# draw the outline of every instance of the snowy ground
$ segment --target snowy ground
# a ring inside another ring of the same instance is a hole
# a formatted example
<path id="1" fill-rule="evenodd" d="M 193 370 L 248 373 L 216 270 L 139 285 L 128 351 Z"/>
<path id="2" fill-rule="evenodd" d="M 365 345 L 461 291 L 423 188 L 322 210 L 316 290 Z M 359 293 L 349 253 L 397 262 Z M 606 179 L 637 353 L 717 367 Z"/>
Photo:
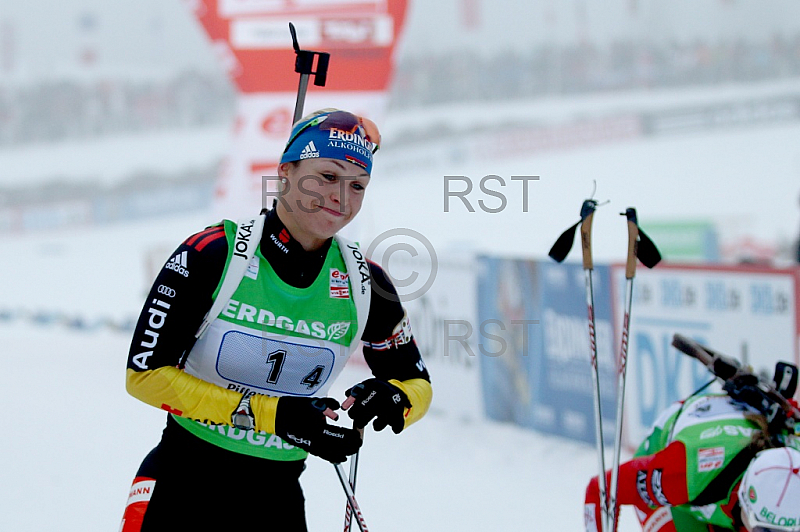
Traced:
<path id="1" fill-rule="evenodd" d="M 0 529 L 18 532 L 49 530 L 117 530 L 130 482 L 142 458 L 158 440 L 165 414 L 126 396 L 123 378 L 128 335 L 108 332 L 75 332 L 64 328 L 0 324 L 5 363 L 0 378 L 0 396 L 10 428 L 0 442 L 6 484 L 0 503 Z M 582 529 L 582 491 L 597 461 L 590 447 L 555 438 L 545 437 L 512 426 L 475 419 L 468 421 L 437 410 L 402 435 L 368 432 L 361 456 L 357 495 L 370 529 L 379 532 L 419 530 L 578 530 Z M 340 530 L 345 501 L 332 466 L 313 457 L 303 478 L 311 531 Z M 339 389 L 362 378 L 363 369 L 353 368 L 339 379 Z M 433 370 L 435 379 L 448 379 L 446 375 Z"/>

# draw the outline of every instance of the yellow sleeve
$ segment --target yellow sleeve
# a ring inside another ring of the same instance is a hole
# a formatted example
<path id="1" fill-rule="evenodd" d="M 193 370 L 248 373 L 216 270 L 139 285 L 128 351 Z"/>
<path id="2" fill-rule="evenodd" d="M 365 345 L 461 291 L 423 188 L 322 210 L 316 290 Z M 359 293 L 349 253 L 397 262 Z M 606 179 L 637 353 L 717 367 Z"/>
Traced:
<path id="1" fill-rule="evenodd" d="M 400 388 L 406 395 L 411 403 L 411 408 L 407 408 L 404 413 L 405 417 L 404 429 L 408 427 L 423 417 L 428 410 L 432 400 L 432 387 L 430 382 L 421 378 L 409 379 L 411 380 L 400 381 L 393 379 L 389 380 L 388 382 Z"/>
<path id="2" fill-rule="evenodd" d="M 179 416 L 198 420 L 207 423 L 230 425 L 232 414 L 242 398 L 241 394 L 204 381 L 177 368 L 170 366 L 138 372 L 128 368 L 126 376 L 126 388 L 129 394 L 146 403 Z M 251 398 L 250 404 L 255 418 L 256 430 L 271 433 L 275 433 L 275 416 L 278 398 L 257 394 Z"/>

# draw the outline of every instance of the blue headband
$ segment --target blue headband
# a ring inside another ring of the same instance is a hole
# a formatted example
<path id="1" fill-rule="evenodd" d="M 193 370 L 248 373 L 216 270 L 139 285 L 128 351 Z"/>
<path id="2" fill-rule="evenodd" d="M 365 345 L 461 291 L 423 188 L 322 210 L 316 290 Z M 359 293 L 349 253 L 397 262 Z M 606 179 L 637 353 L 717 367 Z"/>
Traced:
<path id="1" fill-rule="evenodd" d="M 374 144 L 367 139 L 364 129 L 361 125 L 358 117 L 344 111 L 332 111 L 315 116 L 303 122 L 299 122 L 293 127 L 291 135 L 280 161 L 282 163 L 314 158 L 327 158 L 350 162 L 364 169 L 367 174 L 371 174 Z"/>

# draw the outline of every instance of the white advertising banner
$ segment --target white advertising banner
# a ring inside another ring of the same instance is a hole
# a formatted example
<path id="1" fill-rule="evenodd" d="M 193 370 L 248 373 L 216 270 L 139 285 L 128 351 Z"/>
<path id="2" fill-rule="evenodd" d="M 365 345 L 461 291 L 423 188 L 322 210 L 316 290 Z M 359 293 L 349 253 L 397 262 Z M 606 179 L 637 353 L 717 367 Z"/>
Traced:
<path id="1" fill-rule="evenodd" d="M 798 364 L 799 353 L 798 298 L 800 270 L 779 270 L 746 266 L 724 267 L 675 266 L 661 264 L 653 270 L 637 269 L 631 310 L 624 428 L 626 446 L 634 449 L 645 436 L 658 414 L 672 402 L 686 397 L 714 378 L 701 363 L 671 347 L 673 334 L 687 336 L 716 351 L 735 357 L 771 379 L 775 363 L 780 360 Z M 625 289 L 624 266 L 614 266 L 612 270 L 614 311 L 617 335 L 616 344 L 618 351 Z"/>

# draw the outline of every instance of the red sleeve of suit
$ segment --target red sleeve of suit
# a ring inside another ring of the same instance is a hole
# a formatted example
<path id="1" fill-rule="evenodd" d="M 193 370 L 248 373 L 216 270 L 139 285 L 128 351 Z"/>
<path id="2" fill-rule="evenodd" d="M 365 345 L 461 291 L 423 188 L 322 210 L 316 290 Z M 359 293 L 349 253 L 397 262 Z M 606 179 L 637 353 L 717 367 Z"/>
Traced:
<path id="1" fill-rule="evenodd" d="M 638 508 L 640 517 L 644 514 L 643 525 L 654 515 L 663 515 L 658 510 L 663 507 L 680 505 L 688 502 L 686 466 L 686 451 L 683 442 L 676 441 L 655 454 L 639 457 L 620 465 L 617 496 L 617 513 L 620 505 L 632 505 Z M 587 487 L 585 498 L 585 523 L 587 532 L 599 531 L 601 521 L 600 498 L 598 477 L 594 477 Z M 650 532 L 674 532 L 674 527 L 670 520 L 660 519 L 659 527 L 645 528 Z M 606 472 L 606 487 L 610 486 L 611 471 Z"/>

